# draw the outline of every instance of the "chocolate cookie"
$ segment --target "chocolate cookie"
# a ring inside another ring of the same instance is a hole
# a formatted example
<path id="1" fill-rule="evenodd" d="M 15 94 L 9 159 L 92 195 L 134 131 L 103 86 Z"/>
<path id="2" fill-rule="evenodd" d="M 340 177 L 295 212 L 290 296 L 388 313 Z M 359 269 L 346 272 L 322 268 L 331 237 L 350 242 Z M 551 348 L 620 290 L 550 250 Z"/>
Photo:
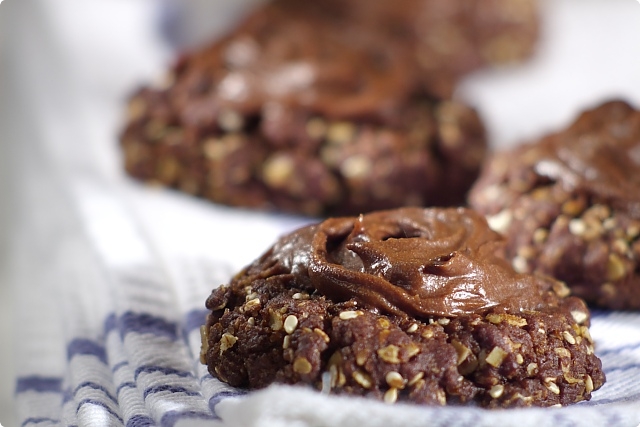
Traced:
<path id="1" fill-rule="evenodd" d="M 590 398 L 592 391 L 600 387 L 605 379 L 588 330 L 590 316 L 583 300 L 570 296 L 565 284 L 548 277 L 516 273 L 503 255 L 504 241 L 479 214 L 467 209 L 432 209 L 406 208 L 354 217 L 335 218 L 300 229 L 280 239 L 269 251 L 234 277 L 229 284 L 214 290 L 205 304 L 211 311 L 202 330 L 201 362 L 206 363 L 211 374 L 236 387 L 261 388 L 273 383 L 307 384 L 327 393 L 365 395 L 388 402 L 405 401 L 440 405 L 470 403 L 490 407 L 566 405 Z"/>
<path id="2" fill-rule="evenodd" d="M 351 0 L 308 2 L 277 0 L 262 6 L 226 37 L 201 50 L 183 56 L 174 67 L 164 88 L 143 88 L 130 99 L 128 124 L 121 137 L 126 172 L 139 179 L 172 187 L 228 205 L 320 215 L 352 214 L 407 205 L 454 205 L 462 203 L 479 170 L 486 148 L 483 125 L 473 110 L 457 102 L 436 100 L 433 95 L 449 95 L 459 77 L 485 63 L 522 57 L 529 53 L 536 33 L 535 2 L 504 0 L 451 1 L 407 0 L 399 2 Z"/>
<path id="3" fill-rule="evenodd" d="M 575 294 L 594 304 L 612 309 L 640 309 L 640 113 L 625 102 L 612 101 L 585 112 L 568 129 L 546 136 L 537 142 L 496 154 L 488 164 L 470 195 L 470 202 L 473 207 L 487 215 L 493 228 L 505 234 L 508 240 L 507 253 L 516 269 L 522 272 L 539 271 L 566 282 Z"/>

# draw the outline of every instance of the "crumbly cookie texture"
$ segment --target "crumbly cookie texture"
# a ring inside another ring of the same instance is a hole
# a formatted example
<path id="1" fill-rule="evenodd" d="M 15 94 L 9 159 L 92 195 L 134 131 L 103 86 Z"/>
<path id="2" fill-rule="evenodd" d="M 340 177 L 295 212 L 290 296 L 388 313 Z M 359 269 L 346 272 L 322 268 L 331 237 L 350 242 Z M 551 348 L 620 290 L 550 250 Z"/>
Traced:
<path id="1" fill-rule="evenodd" d="M 261 388 L 273 383 L 306 384 L 326 393 L 361 395 L 391 403 L 402 401 L 434 405 L 473 404 L 491 408 L 504 407 L 566 405 L 590 399 L 591 393 L 602 385 L 605 379 L 588 330 L 590 315 L 583 301 L 569 295 L 568 287 L 548 277 L 517 274 L 506 260 L 500 263 L 502 239 L 488 228 L 481 216 L 465 209 L 406 209 L 332 220 L 302 229 L 282 238 L 265 254 L 233 278 L 230 283 L 214 290 L 205 304 L 211 311 L 203 328 L 201 360 L 215 377 L 236 387 Z M 457 277 L 475 277 L 489 281 L 504 280 L 504 292 L 487 282 L 487 292 L 477 292 L 483 284 L 466 285 Z M 446 289 L 460 292 L 464 287 L 468 294 L 442 302 L 440 298 L 428 299 Z M 512 292 L 524 284 L 533 290 L 518 301 Z M 423 264 L 422 272 L 394 270 L 393 266 L 405 266 Z M 415 245 L 425 245 L 423 253 L 411 252 Z M 395 310 L 404 303 L 411 314 Z M 371 270 L 386 264 L 384 271 Z M 375 260 L 365 255 L 376 252 Z M 490 265 L 477 260 L 493 260 Z M 411 298 L 416 292 L 424 298 Z"/>
<path id="2" fill-rule="evenodd" d="M 407 205 L 457 205 L 463 203 L 466 192 L 476 178 L 486 150 L 485 131 L 475 111 L 459 102 L 447 101 L 460 77 L 483 65 L 524 58 L 531 52 L 537 32 L 536 2 L 532 0 L 450 0 L 445 8 L 440 0 L 404 0 L 400 2 L 353 0 L 327 0 L 303 5 L 296 0 L 275 0 L 260 7 L 226 36 L 209 46 L 181 57 L 161 86 L 142 88 L 130 98 L 126 128 L 120 136 L 126 172 L 143 181 L 171 187 L 227 205 L 318 215 L 352 214 Z"/>
<path id="3" fill-rule="evenodd" d="M 470 205 L 487 216 L 489 224 L 507 237 L 507 254 L 516 269 L 523 272 L 540 271 L 566 282 L 574 294 L 595 305 L 615 309 L 640 309 L 640 112 L 623 101 L 611 101 L 585 112 L 567 129 L 547 136 L 536 142 L 496 154 L 486 165 L 480 178 L 470 194 Z"/>

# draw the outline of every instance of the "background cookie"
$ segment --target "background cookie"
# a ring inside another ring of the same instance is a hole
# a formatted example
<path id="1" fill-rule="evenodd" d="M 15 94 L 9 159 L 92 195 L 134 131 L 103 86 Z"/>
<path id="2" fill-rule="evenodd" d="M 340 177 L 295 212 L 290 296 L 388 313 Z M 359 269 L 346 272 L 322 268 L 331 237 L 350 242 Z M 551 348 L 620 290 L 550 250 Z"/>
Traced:
<path id="1" fill-rule="evenodd" d="M 130 99 L 128 124 L 121 137 L 126 172 L 141 180 L 163 184 L 225 204 L 319 215 L 356 213 L 405 205 L 453 205 L 463 203 L 465 194 L 477 175 L 486 147 L 483 125 L 473 110 L 457 102 L 436 101 L 434 97 L 450 96 L 459 77 L 482 65 L 521 58 L 530 54 L 537 31 L 535 3 L 488 0 L 469 2 L 404 1 L 399 3 L 329 0 L 308 5 L 289 0 L 272 1 L 255 12 L 225 38 L 178 61 L 163 88 L 143 88 Z"/>
<path id="2" fill-rule="evenodd" d="M 439 405 L 471 402 L 490 407 L 566 405 L 590 398 L 591 392 L 604 382 L 600 361 L 593 353 L 593 343 L 588 331 L 589 314 L 583 301 L 569 296 L 566 286 L 548 277 L 517 274 L 500 254 L 504 242 L 477 213 L 466 209 L 428 210 L 409 208 L 350 218 L 330 219 L 320 224 L 303 228 L 279 240 L 269 251 L 233 278 L 232 282 L 213 291 L 206 303 L 211 312 L 202 330 L 203 340 L 201 359 L 213 375 L 235 387 L 262 388 L 274 382 L 308 384 L 326 393 L 365 395 L 392 403 L 400 400 Z"/>
<path id="3" fill-rule="evenodd" d="M 640 113 L 623 101 L 611 101 L 585 112 L 567 129 L 547 136 L 536 142 L 497 154 L 487 163 L 481 177 L 470 194 L 470 205 L 487 215 L 493 228 L 505 234 L 508 242 L 507 251 L 517 271 L 541 271 L 566 282 L 576 295 L 603 307 L 619 309 L 640 309 Z"/>

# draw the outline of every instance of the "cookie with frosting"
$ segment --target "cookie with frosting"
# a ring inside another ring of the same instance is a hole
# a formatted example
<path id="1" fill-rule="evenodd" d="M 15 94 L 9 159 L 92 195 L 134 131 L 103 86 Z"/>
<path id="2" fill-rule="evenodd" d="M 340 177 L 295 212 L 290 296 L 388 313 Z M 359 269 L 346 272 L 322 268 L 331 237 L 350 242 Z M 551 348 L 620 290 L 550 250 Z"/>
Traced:
<path id="1" fill-rule="evenodd" d="M 516 269 L 522 272 L 539 271 L 566 282 L 574 294 L 595 305 L 616 309 L 640 309 L 640 112 L 624 101 L 610 101 L 584 112 L 566 129 L 550 134 L 537 141 L 495 154 L 488 163 L 470 195 L 470 205 L 487 215 L 493 228 L 505 234 L 507 239 L 507 254 Z"/>
<path id="2" fill-rule="evenodd" d="M 272 383 L 307 384 L 325 393 L 369 396 L 390 403 L 401 401 L 439 405 L 452 404 L 475 404 L 487 407 L 498 407 L 566 405 L 590 399 L 591 393 L 602 385 L 605 379 L 588 330 L 590 316 L 584 301 L 570 295 L 564 284 L 546 276 L 518 273 L 504 257 L 504 239 L 489 228 L 482 216 L 466 208 L 436 209 L 405 208 L 352 217 L 333 218 L 301 229 L 281 238 L 266 253 L 210 295 L 205 305 L 211 311 L 202 330 L 203 339 L 201 357 L 212 375 L 233 386 L 253 389 L 265 387 Z"/>
<path id="3" fill-rule="evenodd" d="M 460 102 L 448 100 L 459 78 L 485 64 L 523 58 L 531 52 L 537 31 L 536 1 L 490 0 L 405 0 L 397 2 L 382 0 L 326 0 L 312 3 L 295 0 L 276 0 L 263 5 L 220 40 L 197 51 L 184 54 L 171 70 L 163 87 L 143 87 L 130 98 L 127 124 L 121 136 L 125 170 L 136 179 L 175 188 L 226 205 L 316 215 L 344 215 L 411 205 L 460 205 L 478 173 L 487 148 L 483 124 L 474 110 Z"/>

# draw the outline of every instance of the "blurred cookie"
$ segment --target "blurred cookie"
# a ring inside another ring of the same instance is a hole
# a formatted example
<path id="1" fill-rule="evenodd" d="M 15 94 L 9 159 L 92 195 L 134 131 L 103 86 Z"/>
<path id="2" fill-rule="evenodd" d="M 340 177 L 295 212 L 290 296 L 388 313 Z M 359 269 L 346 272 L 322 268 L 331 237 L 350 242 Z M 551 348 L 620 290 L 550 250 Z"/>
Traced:
<path id="1" fill-rule="evenodd" d="M 280 239 L 270 250 L 234 277 L 229 284 L 214 290 L 205 305 L 211 311 L 203 328 L 201 360 L 213 375 L 235 387 L 262 388 L 274 382 L 310 385 L 326 393 L 362 395 L 390 402 L 403 401 L 440 405 L 467 403 L 495 407 L 567 405 L 590 398 L 592 391 L 600 387 L 605 379 L 588 330 L 590 316 L 583 300 L 568 295 L 567 287 L 549 277 L 516 273 L 503 255 L 504 240 L 489 228 L 482 216 L 470 210 L 407 208 L 352 217 L 334 218 L 296 231 Z"/>
<path id="2" fill-rule="evenodd" d="M 516 269 L 523 272 L 538 271 L 551 275 L 567 283 L 574 294 L 602 307 L 618 309 L 640 309 L 640 112 L 623 101 L 612 101 L 585 112 L 567 129 L 544 137 L 540 141 L 497 154 L 487 164 L 481 177 L 470 194 L 470 205 L 487 216 L 493 228 L 505 234 L 508 242 L 507 251 Z"/>
<path id="3" fill-rule="evenodd" d="M 534 1 L 493 0 L 459 1 L 406 0 L 399 2 L 351 0 L 347 1 L 327 0 L 311 4 L 290 0 L 278 0 L 262 6 L 223 39 L 196 52 L 184 55 L 174 66 L 163 88 L 142 88 L 130 99 L 128 123 L 121 137 L 125 168 L 132 177 L 172 187 L 228 205 L 320 215 L 351 214 L 406 205 L 460 205 L 478 172 L 486 147 L 483 125 L 474 110 L 458 102 L 437 100 L 434 96 L 449 96 L 460 77 L 483 64 L 524 57 L 530 53 L 537 29 Z"/>

